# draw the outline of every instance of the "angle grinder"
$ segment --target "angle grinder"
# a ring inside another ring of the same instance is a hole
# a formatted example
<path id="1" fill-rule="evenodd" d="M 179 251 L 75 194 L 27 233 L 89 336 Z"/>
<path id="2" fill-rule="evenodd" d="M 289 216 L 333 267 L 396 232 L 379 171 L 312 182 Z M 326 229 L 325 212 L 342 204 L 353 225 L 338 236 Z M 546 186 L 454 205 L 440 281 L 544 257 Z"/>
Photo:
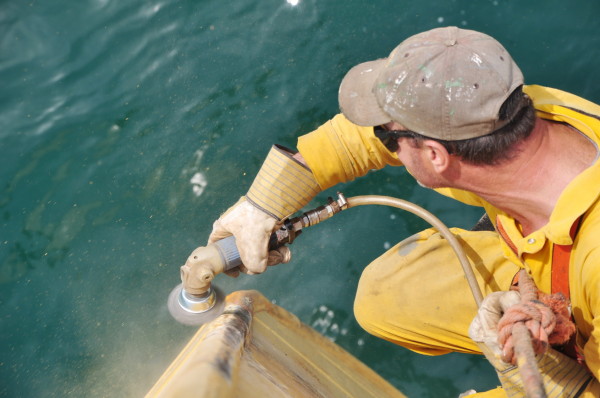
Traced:
<path id="1" fill-rule="evenodd" d="M 167 306 L 170 313 L 174 319 L 183 324 L 197 326 L 211 321 L 223 312 L 225 294 L 211 283 L 217 274 L 234 269 L 242 263 L 236 244 L 235 237 L 231 236 L 205 246 L 198 247 L 191 253 L 186 262 L 180 269 L 182 283 L 176 286 L 169 295 Z M 269 251 L 287 244 L 291 244 L 304 228 L 314 225 L 347 208 L 347 202 L 342 193 L 338 193 L 337 201 L 328 197 L 328 203 L 293 218 L 284 220 L 282 227 L 271 235 L 269 243 Z"/>

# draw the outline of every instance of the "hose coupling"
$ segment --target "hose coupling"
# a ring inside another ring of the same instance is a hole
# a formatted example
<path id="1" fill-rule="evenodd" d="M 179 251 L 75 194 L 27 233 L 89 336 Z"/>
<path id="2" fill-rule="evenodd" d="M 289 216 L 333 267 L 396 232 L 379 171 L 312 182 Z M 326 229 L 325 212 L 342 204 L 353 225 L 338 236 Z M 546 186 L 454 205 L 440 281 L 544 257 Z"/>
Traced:
<path id="1" fill-rule="evenodd" d="M 298 217 L 303 228 L 315 225 L 330 218 L 334 215 L 349 207 L 344 195 L 339 191 L 337 201 L 330 197 L 328 199 L 328 203 L 307 212 Z"/>

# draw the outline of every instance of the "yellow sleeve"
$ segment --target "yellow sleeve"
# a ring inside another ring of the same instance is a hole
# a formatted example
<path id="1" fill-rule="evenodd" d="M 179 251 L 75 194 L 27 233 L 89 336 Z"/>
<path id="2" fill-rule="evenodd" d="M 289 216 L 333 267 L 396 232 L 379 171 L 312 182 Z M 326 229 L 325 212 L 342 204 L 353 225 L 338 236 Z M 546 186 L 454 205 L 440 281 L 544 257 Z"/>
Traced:
<path id="1" fill-rule="evenodd" d="M 372 127 L 362 127 L 354 124 L 347 120 L 341 113 L 330 120 L 311 133 L 299 137 L 297 146 L 300 153 L 313 173 L 321 189 L 325 189 L 342 182 L 350 181 L 366 174 L 369 170 L 382 168 L 388 165 L 401 165 L 396 153 L 389 151 L 375 135 Z"/>

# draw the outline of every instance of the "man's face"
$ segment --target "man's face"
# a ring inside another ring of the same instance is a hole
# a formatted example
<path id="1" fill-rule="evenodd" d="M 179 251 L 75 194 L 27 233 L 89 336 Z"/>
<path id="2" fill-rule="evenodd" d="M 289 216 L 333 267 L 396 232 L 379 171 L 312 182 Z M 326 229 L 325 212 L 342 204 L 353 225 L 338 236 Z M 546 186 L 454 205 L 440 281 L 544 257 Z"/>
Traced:
<path id="1" fill-rule="evenodd" d="M 420 186 L 432 189 L 437 188 L 448 187 L 448 182 L 438 172 L 434 166 L 432 157 L 437 156 L 428 144 L 427 140 L 422 142 L 420 146 L 415 145 L 411 138 L 398 138 L 398 149 L 396 152 L 399 159 L 403 164 L 407 170 L 415 179 Z"/>
<path id="2" fill-rule="evenodd" d="M 396 152 L 400 161 L 401 161 L 407 170 L 416 180 L 420 186 L 428 188 L 438 188 L 442 186 L 441 178 L 435 171 L 428 157 L 429 149 L 425 144 L 420 147 L 414 145 L 411 138 L 403 137 L 398 139 L 398 149 Z M 388 130 L 404 131 L 407 130 L 404 126 L 396 122 L 390 122 L 382 126 Z"/>
<path id="3" fill-rule="evenodd" d="M 399 159 L 403 164 L 408 172 L 412 175 L 420 186 L 430 188 L 434 188 L 428 185 L 431 177 L 427 171 L 427 165 L 422 158 L 420 148 L 414 146 L 410 138 L 400 138 L 398 141 L 398 146 L 397 155 Z"/>

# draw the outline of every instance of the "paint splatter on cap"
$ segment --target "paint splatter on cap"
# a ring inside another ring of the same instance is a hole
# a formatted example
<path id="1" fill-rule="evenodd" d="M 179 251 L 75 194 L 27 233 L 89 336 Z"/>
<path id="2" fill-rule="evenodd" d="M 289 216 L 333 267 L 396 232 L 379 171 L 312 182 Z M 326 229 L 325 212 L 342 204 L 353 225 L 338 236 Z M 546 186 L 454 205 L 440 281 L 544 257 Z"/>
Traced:
<path id="1" fill-rule="evenodd" d="M 499 110 L 503 103 L 514 90 L 523 84 L 523 75 L 507 51 L 498 41 L 483 33 L 451 27 L 430 30 L 413 36 L 400 43 L 387 58 L 361 63 L 350 70 L 343 79 L 339 91 L 339 102 L 341 110 L 350 121 L 361 126 L 377 126 L 393 121 L 398 122 L 408 129 L 429 137 L 445 140 L 461 140 L 486 135 L 506 124 L 509 120 L 499 120 Z"/>

